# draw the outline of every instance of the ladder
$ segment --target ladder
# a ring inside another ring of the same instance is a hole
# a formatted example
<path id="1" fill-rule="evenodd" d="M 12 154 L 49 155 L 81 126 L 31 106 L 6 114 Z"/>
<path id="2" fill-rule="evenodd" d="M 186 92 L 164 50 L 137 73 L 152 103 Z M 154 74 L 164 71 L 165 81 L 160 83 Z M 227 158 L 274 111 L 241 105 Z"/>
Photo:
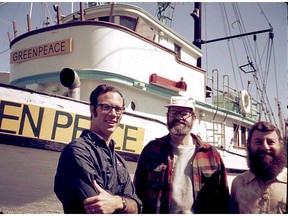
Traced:
<path id="1" fill-rule="evenodd" d="M 225 127 L 225 122 L 224 122 L 213 120 L 212 123 L 212 128 L 208 128 L 206 129 L 207 133 L 207 142 L 213 145 L 221 148 L 225 148 L 226 144 Z"/>

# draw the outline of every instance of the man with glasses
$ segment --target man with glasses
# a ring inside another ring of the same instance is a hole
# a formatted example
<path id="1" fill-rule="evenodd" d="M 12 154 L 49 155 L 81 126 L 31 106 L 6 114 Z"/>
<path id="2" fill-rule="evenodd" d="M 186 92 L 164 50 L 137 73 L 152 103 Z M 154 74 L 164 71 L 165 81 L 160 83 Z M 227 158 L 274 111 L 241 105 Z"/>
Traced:
<path id="1" fill-rule="evenodd" d="M 124 110 L 124 99 L 121 93 L 113 87 L 104 84 L 99 86 L 90 94 L 90 105 L 91 123 L 90 130 L 84 130 L 79 138 L 74 140 L 64 148 L 61 154 L 55 178 L 54 190 L 59 200 L 62 202 L 64 213 L 137 213 L 141 212 L 142 204 L 135 194 L 135 189 L 131 180 L 123 158 L 114 151 L 115 142 L 111 137 L 119 124 Z"/>
<path id="2" fill-rule="evenodd" d="M 163 137 L 150 141 L 144 148 L 141 153 L 134 178 L 134 183 L 138 197 L 140 198 L 143 204 L 143 213 L 227 213 L 229 205 L 229 192 L 225 167 L 220 155 L 214 147 L 204 142 L 196 135 L 191 132 L 194 123 L 196 118 L 195 109 L 195 102 L 192 98 L 188 98 L 180 96 L 173 96 L 169 105 L 165 106 L 168 108 L 167 117 L 167 127 L 170 133 Z"/>

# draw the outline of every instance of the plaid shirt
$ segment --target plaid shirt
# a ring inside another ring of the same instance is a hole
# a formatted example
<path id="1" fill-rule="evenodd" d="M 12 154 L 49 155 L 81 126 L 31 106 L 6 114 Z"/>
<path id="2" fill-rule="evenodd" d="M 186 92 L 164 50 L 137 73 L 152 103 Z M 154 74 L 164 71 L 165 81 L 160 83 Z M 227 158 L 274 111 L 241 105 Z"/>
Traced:
<path id="1" fill-rule="evenodd" d="M 169 213 L 170 203 L 172 195 L 172 184 L 173 161 L 174 155 L 169 143 L 169 134 L 161 138 L 158 138 L 148 143 L 144 148 L 140 156 L 134 178 L 134 184 L 136 189 L 136 193 L 143 203 L 143 213 Z M 200 140 L 197 136 L 191 133 L 192 138 L 197 142 L 194 155 L 192 157 L 192 168 L 193 172 L 192 176 L 193 192 L 193 213 L 227 213 L 229 204 L 229 192 L 226 171 L 220 155 L 217 150 L 213 146 Z"/>

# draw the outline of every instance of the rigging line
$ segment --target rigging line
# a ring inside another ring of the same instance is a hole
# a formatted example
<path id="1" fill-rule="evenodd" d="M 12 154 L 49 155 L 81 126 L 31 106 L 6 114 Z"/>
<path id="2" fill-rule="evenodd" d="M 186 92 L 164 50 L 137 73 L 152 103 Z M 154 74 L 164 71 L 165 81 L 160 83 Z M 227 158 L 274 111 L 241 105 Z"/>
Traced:
<path id="1" fill-rule="evenodd" d="M 266 81 L 265 85 L 267 86 L 268 80 L 268 76 L 270 69 L 270 64 L 272 56 L 273 40 L 273 39 L 272 37 L 270 41 L 269 39 L 270 45 L 269 54 L 267 53 L 269 56 L 269 61 L 267 61 L 267 74 Z M 273 118 L 275 124 L 277 124 L 275 119 L 274 112 L 273 112 L 271 104 L 269 99 L 268 96 L 267 92 L 265 92 L 266 94 L 266 99 L 270 109 L 271 114 Z M 276 84 L 276 88 L 277 90 L 277 86 Z M 276 78 L 277 80 L 277 77 Z"/>
<path id="2" fill-rule="evenodd" d="M 49 25 L 50 24 L 49 19 L 51 18 L 47 17 L 46 12 L 45 6 L 46 7 L 46 3 L 43 3 L 41 1 L 41 7 L 42 11 L 41 16 L 42 14 L 42 20 L 39 19 L 40 23 L 41 22 L 43 23 L 38 25 L 42 26 L 41 25 L 43 26 L 41 27 L 45 27 Z M 45 4 L 44 6 L 43 4 L 44 4 Z"/>
<path id="3" fill-rule="evenodd" d="M 243 25 L 244 23 L 242 18 L 241 15 L 238 4 L 236 3 L 232 3 L 233 8 L 234 12 L 238 25 L 239 30 L 242 34 L 246 32 L 245 26 Z M 241 41 L 242 41 L 245 52 L 249 63 L 250 65 L 250 60 L 248 59 L 251 59 L 251 52 L 249 48 L 250 46 L 251 48 L 250 42 L 249 44 L 249 39 L 246 37 L 241 37 Z M 239 75 L 242 80 L 242 75 L 241 70 L 238 66 Z M 244 89 L 244 85 L 242 83 L 242 85 Z M 238 65 L 240 65 L 239 63 Z"/>
<path id="4" fill-rule="evenodd" d="M 264 17 L 268 24 L 271 29 L 273 29 L 272 26 L 268 20 L 264 12 L 259 3 L 257 3 L 258 7 L 260 8 L 260 12 Z M 270 34 L 272 33 L 268 33 Z M 269 36 L 270 36 L 271 35 L 269 35 Z M 269 47 L 269 46 L 268 45 L 268 47 Z M 263 53 L 264 55 L 264 52 Z"/>
<path id="5" fill-rule="evenodd" d="M 269 99 L 267 93 L 265 93 L 266 99 L 266 103 L 268 107 L 267 106 L 268 112 L 269 114 L 270 112 L 269 118 L 270 116 L 269 120 L 272 122 L 270 115 L 272 116 L 273 122 L 277 127 L 277 124 L 275 118 L 273 110 L 272 112 L 272 107 Z"/>
<path id="6" fill-rule="evenodd" d="M 248 84 L 247 91 L 251 93 L 254 85 L 255 84 L 253 80 L 253 78 L 251 82 L 251 80 L 248 80 Z"/>
<path id="7" fill-rule="evenodd" d="M 236 18 L 237 21 L 238 19 L 238 27 L 241 34 L 245 33 L 247 32 L 245 28 L 244 22 L 241 16 L 241 14 L 237 3 L 232 3 L 233 9 L 234 9 L 234 13 Z M 250 56 L 250 54 L 247 43 L 247 37 L 243 36 L 245 37 L 241 37 L 241 39 L 243 43 L 244 49 L 246 50 L 247 56 Z"/>
<path id="8" fill-rule="evenodd" d="M 239 67 L 240 64 L 237 57 L 237 54 L 239 54 L 239 52 L 237 52 L 234 41 L 233 39 L 232 41 L 234 53 L 234 57 L 237 65 L 237 69 L 238 73 L 237 73 L 240 78 L 241 83 L 242 87 L 242 89 L 245 89 L 244 86 L 242 75 L 241 71 Z M 239 28 L 241 28 L 241 23 L 238 22 L 240 21 L 236 18 Z M 234 8 L 234 13 L 236 17 L 235 11 L 235 7 Z M 236 5 L 233 4 L 232 2 L 232 7 Z M 236 76 L 235 77 L 236 79 Z"/>
<path id="9" fill-rule="evenodd" d="M 253 53 L 252 48 L 252 46 L 251 46 L 249 38 L 243 37 L 243 42 L 245 45 L 247 52 L 247 58 L 251 59 L 252 61 L 252 62 L 254 61 L 257 65 L 257 59 L 255 55 L 255 50 Z M 243 27 L 243 28 L 245 31 L 246 32 L 244 23 L 242 18 L 241 15 L 239 8 L 237 3 L 236 2 L 237 6 L 239 13 L 238 12 L 239 16 L 239 21 L 240 19 Z M 238 27 L 241 28 L 241 27 L 242 26 Z M 243 31 L 242 28 L 241 31 Z M 257 44 L 256 42 L 255 44 Z M 249 61 L 250 63 L 250 60 Z"/>
<path id="10" fill-rule="evenodd" d="M 259 108 L 259 120 L 261 120 L 262 113 L 263 107 L 262 103 L 260 103 L 261 101 L 261 96 L 263 96 L 258 93 L 259 89 L 257 80 L 258 78 L 257 79 L 257 75 L 254 71 L 253 74 L 253 79 L 255 84 L 255 88 L 257 95 L 256 93 L 257 101 L 259 101 L 259 102 L 258 106 L 259 104 L 258 110 Z"/>
<path id="11" fill-rule="evenodd" d="M 264 48 L 265 51 L 267 46 L 267 50 L 266 61 L 264 62 L 265 66 L 264 64 L 264 70 L 261 69 L 263 68 L 261 68 L 260 72 L 262 71 L 262 73 L 260 73 L 261 77 L 262 78 L 262 82 L 263 86 L 265 84 L 267 84 L 267 63 L 269 60 L 269 47 L 270 41 L 268 40 L 265 46 L 265 50 Z M 263 55 L 261 57 L 259 61 L 259 66 L 263 66 L 261 65 L 262 59 L 264 56 L 264 52 L 263 50 Z"/>
<path id="12" fill-rule="evenodd" d="M 50 19 L 52 23 L 52 19 L 50 11 L 48 5 L 47 1 L 46 3 L 45 3 L 48 14 L 49 19 L 50 17 Z"/>
<path id="13" fill-rule="evenodd" d="M 261 66 L 262 68 L 261 62 L 262 60 L 258 61 L 261 63 L 259 64 L 257 64 L 256 67 L 257 68 L 256 73 L 255 71 L 253 75 L 255 82 L 256 86 L 256 90 L 257 90 L 260 97 L 261 104 L 262 110 L 265 115 L 265 116 L 267 120 L 267 115 L 269 115 L 269 119 L 271 120 L 270 116 L 270 112 L 268 107 L 266 105 L 269 104 L 270 104 L 268 99 L 267 98 L 267 94 L 265 82 L 265 74 L 263 73 L 259 73 L 259 71 L 262 71 Z M 259 60 L 260 58 L 261 60 L 263 58 L 263 54 L 261 57 L 261 58 L 259 57 L 259 51 L 257 48 L 257 43 L 255 43 L 256 51 L 255 53 L 256 55 L 255 57 L 254 55 L 255 61 L 258 53 Z M 265 101 L 267 101 L 267 103 L 265 104 Z M 267 48 L 263 49 L 266 50 L 266 49 Z M 259 79 L 258 77 L 259 74 Z M 267 47 L 267 44 L 266 45 Z M 264 52 L 263 53 L 264 55 Z M 263 87 L 260 87 L 261 86 Z"/>
<path id="14" fill-rule="evenodd" d="M 255 66 L 256 67 L 258 72 L 260 73 L 260 77 L 262 82 L 263 83 L 265 79 L 264 80 L 264 75 L 262 74 L 265 74 L 260 72 L 263 71 L 262 67 L 262 63 L 264 55 L 264 51 L 266 50 L 268 42 L 265 45 L 261 56 L 259 52 L 258 45 L 256 44 L 258 44 L 256 40 L 254 40 L 254 53 L 256 54 L 252 55 L 253 59 L 254 62 L 256 63 Z M 250 47 L 252 47 L 251 45 Z M 252 51 L 252 48 L 251 49 Z"/>
<path id="15" fill-rule="evenodd" d="M 246 31 L 244 24 L 244 22 L 241 16 L 241 14 L 237 3 L 232 3 L 233 7 L 235 16 L 238 21 L 239 30 L 241 33 L 245 33 Z M 244 50 L 245 50 L 248 62 L 248 64 L 252 63 L 254 63 L 249 60 L 254 58 L 249 57 L 251 56 L 251 50 L 248 48 L 251 47 L 248 37 L 241 37 L 241 40 L 243 44 Z M 242 72 L 241 74 L 240 68 L 238 68 L 240 76 L 241 76 Z M 239 63 L 238 65 L 240 65 Z"/>
<path id="16" fill-rule="evenodd" d="M 256 74 L 256 76 L 255 76 L 254 77 L 258 93 L 258 94 L 262 96 L 260 96 L 262 102 L 264 103 L 265 101 L 265 96 L 267 96 L 266 87 L 265 88 L 260 88 L 260 84 L 258 79 Z M 269 115 L 269 120 L 270 118 L 269 110 L 266 105 L 262 104 L 262 109 L 265 115 Z M 262 83 L 265 83 L 265 75 L 264 77 L 261 75 L 264 75 L 260 73 L 259 76 L 260 80 L 263 85 L 261 86 L 265 85 Z M 261 68 L 261 64 L 257 65 L 256 66 L 258 67 L 257 71 L 259 72 L 259 67 L 262 72 Z M 256 61 L 257 63 L 256 56 L 253 56 L 255 62 Z M 251 47 L 251 46 L 252 45 L 248 46 Z M 263 53 L 264 55 L 264 52 Z M 264 92 L 263 90 L 264 89 Z M 268 102 L 269 104 L 269 101 Z M 256 79 L 255 78 L 256 77 Z"/>
<path id="17" fill-rule="evenodd" d="M 268 82 L 268 77 L 270 68 L 269 65 L 270 67 L 271 57 L 271 53 L 272 47 L 271 49 L 272 43 L 270 39 L 269 41 L 268 48 L 267 52 L 266 63 L 265 71 L 263 72 L 267 72 L 264 74 L 266 75 L 265 80 L 264 79 L 266 86 Z"/>
<path id="18" fill-rule="evenodd" d="M 270 27 L 271 29 L 272 27 L 272 26 L 266 16 L 261 6 L 260 7 L 260 3 L 257 3 L 261 11 L 260 12 L 264 17 L 265 18 L 267 22 Z"/>
<path id="19" fill-rule="evenodd" d="M 260 99 L 259 97 L 259 99 L 261 103 L 260 102 L 261 110 L 259 111 L 262 111 L 266 120 L 267 120 L 267 116 L 269 112 L 266 105 L 265 101 L 264 92 L 266 92 L 266 91 L 265 87 L 261 88 L 260 89 L 259 79 L 256 72 L 254 72 L 254 78 L 256 86 L 256 90 L 258 91 Z M 270 115 L 268 116 L 271 121 L 270 116 Z M 260 115 L 261 117 L 261 114 Z"/>
<path id="20" fill-rule="evenodd" d="M 269 39 L 269 42 L 268 40 L 267 51 L 266 64 L 265 71 L 263 73 L 263 84 L 267 85 L 268 79 L 269 67 L 271 60 L 272 50 L 273 46 L 273 35 L 271 35 L 271 32 L 269 36 L 272 36 L 268 38 L 272 40 L 271 44 Z M 264 17 L 270 27 L 271 29 L 272 27 L 272 26 L 266 16 L 260 4 L 258 2 L 257 4 L 260 9 L 260 12 Z M 277 84 L 276 87 L 277 89 Z M 270 43 L 270 47 L 269 45 Z M 265 72 L 266 70 L 266 74 Z M 264 55 L 264 52 L 263 53 Z M 268 100 L 268 97 L 267 98 Z M 273 112 L 272 113 L 273 115 Z"/>
<path id="21" fill-rule="evenodd" d="M 261 73 L 259 72 L 262 71 L 262 66 L 261 64 L 262 60 L 259 60 L 260 64 L 257 65 L 257 70 L 259 73 L 260 80 L 263 87 L 262 86 L 262 91 L 259 93 L 265 95 L 267 98 L 267 90 L 266 92 L 267 81 L 268 75 L 271 56 L 271 52 L 268 50 L 272 50 L 272 48 L 270 49 L 269 47 L 271 46 L 267 45 L 268 44 L 270 44 L 270 39 L 267 44 L 265 45 L 269 48 L 267 48 L 267 53 L 266 62 L 265 60 L 266 65 L 265 70 Z M 259 56 L 259 52 L 257 52 L 258 54 Z M 270 110 L 271 112 L 273 111 L 271 110 Z M 261 58 L 262 59 L 263 55 Z M 268 62 L 268 67 L 267 65 Z M 263 53 L 264 55 L 264 52 Z M 260 70 L 259 69 L 260 67 Z"/>
<path id="22" fill-rule="evenodd" d="M 273 55 L 271 56 L 273 56 L 273 60 L 274 64 L 272 65 L 274 65 L 275 79 L 276 92 L 277 100 L 279 98 L 278 85 L 277 73 L 275 72 L 277 71 L 276 66 L 276 61 L 275 52 L 275 48 L 273 45 L 272 50 Z"/>
<path id="23" fill-rule="evenodd" d="M 7 46 L 9 51 L 9 43 L 10 45 L 9 41 L 9 37 L 7 32 L 7 37 L 4 37 L 4 40 L 1 40 L 2 44 L 0 50 L 3 50 L 7 48 Z"/>
<path id="24" fill-rule="evenodd" d="M 5 20 L 1 18 L 0 17 L 0 22 L 1 22 L 8 25 L 8 26 L 13 27 L 13 23 Z M 17 26 L 18 30 L 20 30 L 24 33 L 28 31 L 26 29 L 21 27 L 22 26 Z"/>
<path id="25" fill-rule="evenodd" d="M 37 19 L 39 23 L 37 25 L 36 23 L 36 28 L 38 28 L 38 26 L 46 27 L 44 26 L 45 20 L 45 10 L 44 10 L 42 5 L 43 5 L 42 1 L 40 4 L 41 6 L 40 10 L 41 8 L 41 14 L 39 14 L 43 16 L 42 17 L 41 19 Z"/>
<path id="26" fill-rule="evenodd" d="M 242 24 L 244 23 L 237 3 L 232 3 L 232 6 L 236 20 L 237 20 L 238 28 L 241 34 L 245 33 L 247 32 L 244 25 Z M 249 51 L 246 40 L 247 40 L 246 37 L 242 37 L 240 38 L 243 44 L 244 49 L 247 56 L 250 56 Z M 243 90 L 245 88 L 244 86 L 242 76 L 244 75 L 241 73 L 241 69 L 238 67 L 237 66 L 239 76 L 240 76 L 241 81 Z M 240 65 L 237 57 L 235 53 L 237 64 L 238 65 Z M 238 51 L 237 53 L 239 53 Z M 235 52 L 236 54 L 236 51 Z"/>
<path id="27" fill-rule="evenodd" d="M 1 52 L 0 51 L 0 55 L 10 50 L 9 48 L 5 50 Z"/>
<path id="28" fill-rule="evenodd" d="M 260 87 L 260 82 L 261 81 L 262 84 L 261 78 L 262 77 L 258 78 L 258 75 L 262 75 L 257 73 L 259 73 L 258 67 L 257 69 L 258 65 L 256 65 L 256 70 L 257 71 L 253 72 L 253 83 L 255 84 L 255 88 L 256 92 L 257 101 L 263 102 L 264 101 L 262 87 Z M 260 114 L 259 118 L 260 116 L 260 120 L 262 115 L 261 116 L 262 111 L 266 110 L 265 109 L 263 103 L 259 103 Z M 258 66 L 261 67 L 261 66 L 262 65 Z M 259 78 L 260 80 L 259 82 Z M 265 112 L 264 113 L 265 115 Z"/>
<path id="29" fill-rule="evenodd" d="M 228 24 L 224 25 L 225 33 L 226 37 L 228 35 L 232 35 L 231 33 L 230 26 L 228 20 L 227 12 L 224 3 L 220 3 L 220 9 L 223 22 Z M 230 44 L 229 42 L 231 41 L 234 54 L 236 53 L 235 50 L 234 41 L 231 39 L 230 41 L 229 39 L 227 43 L 229 55 L 232 66 L 233 75 L 235 84 L 237 89 L 238 89 L 237 75 L 236 75 L 234 63 L 232 56 L 232 54 Z M 243 83 L 242 78 L 240 75 L 240 79 L 243 89 Z M 226 25 L 228 26 L 229 34 L 227 32 Z M 235 57 L 236 61 L 238 60 L 235 54 Z"/>
<path id="30" fill-rule="evenodd" d="M 239 89 L 238 86 L 237 76 L 236 75 L 234 63 L 232 58 L 232 54 L 229 42 L 228 45 L 228 50 L 229 54 L 231 57 L 231 61 L 234 78 L 234 81 L 236 85 L 236 89 Z M 233 52 L 235 57 L 236 65 L 239 65 L 238 59 L 236 55 L 236 50 L 235 45 L 233 40 L 231 40 L 232 44 L 232 46 Z M 239 76 L 241 84 L 242 89 L 244 89 L 243 79 L 242 78 L 241 73 L 236 73 L 239 75 Z M 238 67 L 238 72 L 239 72 L 239 68 Z"/>
<path id="31" fill-rule="evenodd" d="M 271 121 L 272 123 L 271 115 L 275 123 L 275 120 L 273 112 L 270 110 L 272 110 L 269 99 L 268 100 L 268 96 L 267 93 L 265 93 L 264 102 L 266 115 L 268 116 L 270 122 Z M 266 89 L 265 87 L 265 92 L 268 92 L 266 90 Z"/>
<path id="32" fill-rule="evenodd" d="M 267 108 L 267 104 L 265 102 L 265 96 L 267 95 L 266 91 L 266 87 L 263 83 L 262 87 L 260 87 L 259 78 L 258 80 L 257 73 L 255 73 L 256 75 L 256 84 L 258 92 L 259 92 L 260 98 L 262 109 L 265 115 L 267 115 L 269 112 Z"/>
<path id="33" fill-rule="evenodd" d="M 265 79 L 264 72 L 263 73 L 260 71 L 263 71 L 262 67 L 262 63 L 264 55 L 264 51 L 263 50 L 262 55 L 260 55 L 257 43 L 258 42 L 254 41 L 255 49 L 255 53 L 254 60 L 256 63 L 255 68 L 256 66 L 256 70 L 259 74 L 261 81 L 262 86 L 263 84 Z M 264 49 L 265 51 L 268 43 L 268 42 L 265 45 Z"/>

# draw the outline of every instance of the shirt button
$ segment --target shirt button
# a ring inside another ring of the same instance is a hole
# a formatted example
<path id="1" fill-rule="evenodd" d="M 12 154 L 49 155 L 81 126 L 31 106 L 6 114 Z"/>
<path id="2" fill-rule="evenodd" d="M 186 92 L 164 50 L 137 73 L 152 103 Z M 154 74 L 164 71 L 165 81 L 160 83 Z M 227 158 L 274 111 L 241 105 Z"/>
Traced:
<path id="1" fill-rule="evenodd" d="M 269 196 L 267 193 L 265 194 L 261 197 L 265 200 L 266 200 L 270 197 Z"/>

